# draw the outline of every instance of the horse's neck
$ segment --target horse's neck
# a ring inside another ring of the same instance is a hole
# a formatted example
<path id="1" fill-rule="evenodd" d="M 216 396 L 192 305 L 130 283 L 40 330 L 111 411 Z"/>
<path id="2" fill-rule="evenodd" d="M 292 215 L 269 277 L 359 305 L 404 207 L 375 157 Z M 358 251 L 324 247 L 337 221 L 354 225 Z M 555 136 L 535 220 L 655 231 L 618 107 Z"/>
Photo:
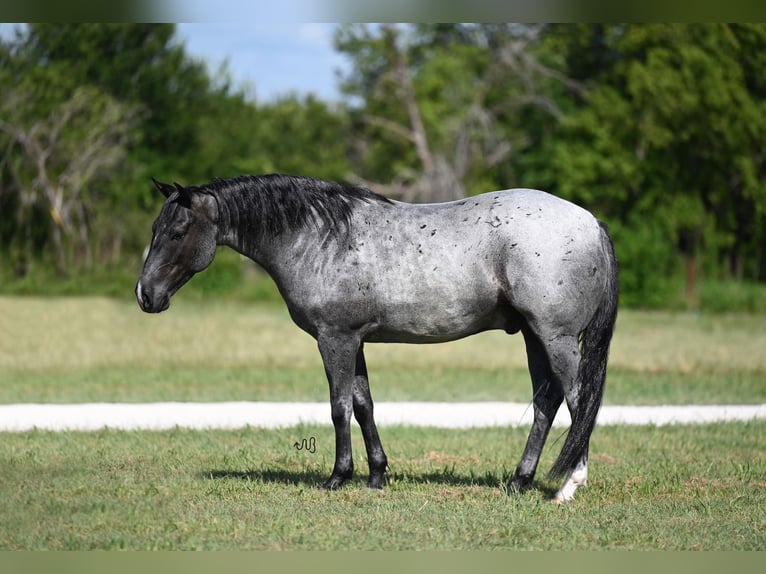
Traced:
<path id="1" fill-rule="evenodd" d="M 278 241 L 268 236 L 264 229 L 264 224 L 260 219 L 258 214 L 249 209 L 247 201 L 242 197 L 232 193 L 225 198 L 218 198 L 219 213 L 218 234 L 217 241 L 219 245 L 226 245 L 241 254 L 251 259 L 266 269 L 272 268 L 276 263 L 277 256 L 289 245 L 289 238 L 280 237 Z"/>
<path id="2" fill-rule="evenodd" d="M 224 197 L 217 197 L 219 213 L 217 244 L 226 245 L 239 253 L 260 263 L 257 259 L 260 249 L 258 233 L 259 223 L 252 214 L 248 214 L 248 210 L 244 208 L 246 204 L 243 199 L 235 194 L 229 194 Z"/>
<path id="3" fill-rule="evenodd" d="M 325 252 L 330 251 L 346 244 L 349 230 L 349 222 L 320 221 L 316 224 L 297 226 L 291 230 L 287 225 L 274 234 L 275 226 L 268 224 L 264 217 L 281 217 L 282 213 L 262 214 L 253 208 L 247 197 L 238 193 L 229 193 L 223 198 L 218 198 L 219 214 L 218 243 L 232 248 L 241 254 L 253 260 L 268 271 L 276 282 L 281 272 L 296 276 L 295 267 L 312 267 L 306 262 L 322 257 Z"/>

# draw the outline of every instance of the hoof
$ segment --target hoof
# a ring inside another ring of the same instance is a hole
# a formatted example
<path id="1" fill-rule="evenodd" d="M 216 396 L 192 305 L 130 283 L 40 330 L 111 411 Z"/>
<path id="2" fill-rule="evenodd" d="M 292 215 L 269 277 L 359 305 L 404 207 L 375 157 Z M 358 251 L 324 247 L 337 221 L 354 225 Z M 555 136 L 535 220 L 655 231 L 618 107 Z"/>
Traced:
<path id="1" fill-rule="evenodd" d="M 571 471 L 561 488 L 557 491 L 554 497 L 554 502 L 560 504 L 572 501 L 578 488 L 587 485 L 587 467 L 582 467 Z"/>
<path id="2" fill-rule="evenodd" d="M 560 490 L 554 496 L 552 500 L 553 504 L 561 505 L 569 503 L 574 500 L 574 492 L 569 494 Z"/>
<path id="3" fill-rule="evenodd" d="M 382 470 L 378 467 L 374 469 L 371 467 L 367 487 L 370 490 L 377 490 L 382 491 L 385 480 L 385 473 L 390 471 L 389 467 L 386 463 Z"/>
<path id="4" fill-rule="evenodd" d="M 506 488 L 506 494 L 509 496 L 515 496 L 523 494 L 532 489 L 531 485 L 508 484 Z"/>
<path id="5" fill-rule="evenodd" d="M 508 482 L 506 486 L 506 491 L 507 495 L 512 496 L 524 493 L 532 488 L 532 479 L 526 479 L 515 477 Z"/>
<path id="6" fill-rule="evenodd" d="M 332 491 L 337 490 L 345 484 L 351 477 L 347 477 L 336 475 L 332 475 L 321 487 L 322 490 L 328 491 Z"/>
<path id="7" fill-rule="evenodd" d="M 384 480 L 385 482 L 385 477 L 383 473 L 375 473 L 370 475 L 367 485 L 367 488 L 371 490 L 383 490 Z"/>

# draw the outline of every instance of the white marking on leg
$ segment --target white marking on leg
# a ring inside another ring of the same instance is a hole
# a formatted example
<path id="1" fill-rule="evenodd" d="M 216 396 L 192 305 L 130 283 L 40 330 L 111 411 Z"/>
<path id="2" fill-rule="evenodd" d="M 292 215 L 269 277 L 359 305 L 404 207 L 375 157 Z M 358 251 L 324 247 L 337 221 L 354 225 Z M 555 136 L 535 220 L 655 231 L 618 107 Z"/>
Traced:
<path id="1" fill-rule="evenodd" d="M 588 476 L 587 464 L 579 466 L 569 473 L 562 487 L 556 494 L 553 501 L 559 504 L 573 500 L 575 492 L 578 487 L 587 485 L 587 474 Z"/>

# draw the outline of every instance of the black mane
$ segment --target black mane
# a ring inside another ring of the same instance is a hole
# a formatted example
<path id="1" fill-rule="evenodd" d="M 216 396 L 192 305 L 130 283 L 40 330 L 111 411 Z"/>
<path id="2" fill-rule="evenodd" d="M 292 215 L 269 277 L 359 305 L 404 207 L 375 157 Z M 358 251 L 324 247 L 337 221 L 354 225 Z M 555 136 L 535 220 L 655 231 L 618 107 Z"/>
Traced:
<path id="1" fill-rule="evenodd" d="M 308 177 L 277 174 L 255 176 L 245 175 L 227 179 L 217 179 L 197 189 L 216 198 L 220 209 L 228 211 L 228 219 L 233 226 L 243 221 L 257 219 L 259 232 L 274 237 L 286 231 L 296 231 L 312 225 L 318 228 L 324 226 L 335 234 L 348 227 L 354 207 L 361 203 L 378 202 L 391 203 L 388 199 L 360 186 L 347 185 Z"/>

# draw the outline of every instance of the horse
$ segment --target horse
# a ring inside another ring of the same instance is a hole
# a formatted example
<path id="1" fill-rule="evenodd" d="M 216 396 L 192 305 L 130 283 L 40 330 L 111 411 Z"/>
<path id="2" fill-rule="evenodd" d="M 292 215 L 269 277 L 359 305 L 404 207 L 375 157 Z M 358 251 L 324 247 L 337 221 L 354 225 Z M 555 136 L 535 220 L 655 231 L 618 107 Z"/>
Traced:
<path id="1" fill-rule="evenodd" d="M 171 297 L 196 274 L 210 266 L 219 245 L 227 246 L 258 263 L 273 279 L 295 324 L 316 340 L 329 384 L 331 413 L 335 434 L 334 468 L 322 488 L 335 491 L 353 475 L 350 423 L 353 415 L 361 428 L 369 465 L 368 489 L 381 489 L 389 466 L 376 426 L 364 350 L 364 343 L 435 343 L 452 341 L 494 328 L 523 335 L 532 385 L 533 421 L 521 459 L 506 487 L 509 494 L 531 489 L 539 459 L 557 411 L 565 398 L 572 421 L 560 452 L 549 473 L 551 479 L 566 477 L 553 498 L 558 503 L 572 500 L 578 487 L 587 484 L 589 443 L 603 397 L 609 349 L 617 313 L 619 268 L 607 226 L 582 207 L 537 189 L 507 189 L 443 203 L 413 204 L 392 200 L 363 187 L 300 176 L 272 174 L 219 179 L 197 187 L 152 181 L 166 199 L 153 225 L 151 244 L 134 292 L 141 310 L 154 314 L 168 309 Z"/>

